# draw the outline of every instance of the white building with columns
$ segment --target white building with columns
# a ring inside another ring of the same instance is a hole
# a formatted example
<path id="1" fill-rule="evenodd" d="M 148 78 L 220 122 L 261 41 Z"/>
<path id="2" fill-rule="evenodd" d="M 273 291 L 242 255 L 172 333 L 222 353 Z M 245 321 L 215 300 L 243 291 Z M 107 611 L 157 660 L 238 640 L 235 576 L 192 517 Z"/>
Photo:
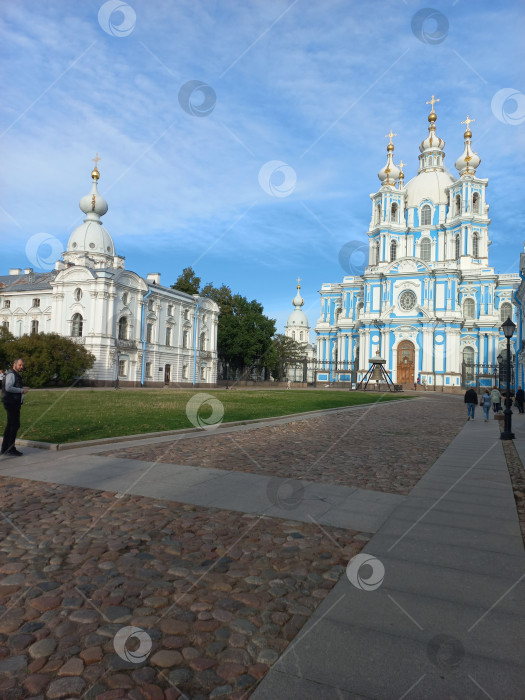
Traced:
<path id="1" fill-rule="evenodd" d="M 191 295 L 160 285 L 160 273 L 151 273 L 145 278 L 125 268 L 125 259 L 116 253 L 112 238 L 100 220 L 108 209 L 107 203 L 98 191 L 99 171 L 96 166 L 92 173 L 92 187 L 90 193 L 81 199 L 79 205 L 87 218 L 71 235 L 66 250 L 51 272 L 37 273 L 30 268 L 10 270 L 9 275 L 0 276 L 0 323 L 16 336 L 37 332 L 56 333 L 82 343 L 97 359 L 85 379 L 90 385 L 103 386 L 115 383 L 117 375 L 122 386 L 195 385 L 215 385 L 217 370 L 217 342 L 218 306 L 212 299 Z"/>
<path id="2" fill-rule="evenodd" d="M 386 368 L 394 384 L 412 385 L 418 378 L 429 387 L 456 387 L 477 384 L 488 386 L 494 382 L 497 359 L 507 345 L 499 326 L 509 316 L 516 321 L 513 294 L 521 281 L 518 274 L 496 274 L 489 262 L 489 206 L 486 196 L 488 181 L 475 173 L 482 159 L 472 150 L 471 117 L 465 119 L 464 150 L 454 164 L 459 174 L 456 178 L 444 167 L 445 143 L 436 133 L 435 97 L 431 97 L 428 134 L 419 147 L 419 166 L 417 175 L 405 184 L 402 165 L 394 165 L 392 134 L 387 149 L 387 164 L 379 171 L 380 189 L 370 195 L 372 215 L 368 231 L 369 259 L 363 275 L 345 276 L 341 282 L 323 284 L 321 290 L 321 314 L 316 327 L 318 361 L 323 363 L 317 374 L 317 379 L 341 382 L 360 381 L 368 370 L 370 358 L 379 351 L 386 361 Z"/>

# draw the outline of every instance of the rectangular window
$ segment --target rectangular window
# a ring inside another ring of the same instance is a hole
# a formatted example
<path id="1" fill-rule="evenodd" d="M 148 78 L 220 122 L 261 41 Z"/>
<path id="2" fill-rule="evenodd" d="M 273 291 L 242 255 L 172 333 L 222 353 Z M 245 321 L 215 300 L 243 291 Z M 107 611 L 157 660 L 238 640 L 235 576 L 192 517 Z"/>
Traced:
<path id="1" fill-rule="evenodd" d="M 152 364 L 151 362 L 147 362 L 146 365 L 146 377 L 148 378 L 152 378 Z"/>
<path id="2" fill-rule="evenodd" d="M 201 380 L 204 381 L 206 378 L 206 369 L 205 367 L 201 367 L 201 373 L 200 371 L 201 376 Z"/>
<path id="3" fill-rule="evenodd" d="M 4 301 L 4 308 L 10 308 L 11 304 L 10 300 L 6 299 Z"/>
<path id="4" fill-rule="evenodd" d="M 5 329 L 9 330 L 9 322 L 7 321 L 3 321 L 2 323 L 2 327 L 7 328 Z"/>
<path id="5" fill-rule="evenodd" d="M 171 346 L 171 335 L 172 331 L 171 327 L 167 327 L 166 330 L 166 343 L 165 341 L 166 346 Z"/>
<path id="6" fill-rule="evenodd" d="M 31 320 L 31 333 L 33 334 L 38 333 L 39 323 L 37 320 L 33 320 L 32 322 Z"/>
<path id="7" fill-rule="evenodd" d="M 171 305 L 168 305 L 168 316 L 173 316 L 173 305 L 169 304 Z"/>
<path id="8" fill-rule="evenodd" d="M 184 312 L 184 320 L 189 320 L 189 309 L 185 309 Z"/>
<path id="9" fill-rule="evenodd" d="M 187 348 L 189 347 L 188 342 L 189 338 L 189 334 L 188 331 L 184 331 L 183 334 L 183 348 Z"/>
<path id="10" fill-rule="evenodd" d="M 187 379 L 188 377 L 188 365 L 183 365 L 182 372 L 182 377 L 183 379 Z"/>
<path id="11" fill-rule="evenodd" d="M 33 307 L 40 307 L 40 299 L 38 298 L 34 298 L 32 304 Z"/>
<path id="12" fill-rule="evenodd" d="M 151 323 L 148 323 L 147 326 L 147 330 L 146 341 L 147 343 L 151 343 L 152 342 L 153 326 Z"/>
<path id="13" fill-rule="evenodd" d="M 119 367 L 118 374 L 119 372 L 119 377 L 125 377 L 126 375 L 126 360 L 120 359 L 119 360 Z"/>

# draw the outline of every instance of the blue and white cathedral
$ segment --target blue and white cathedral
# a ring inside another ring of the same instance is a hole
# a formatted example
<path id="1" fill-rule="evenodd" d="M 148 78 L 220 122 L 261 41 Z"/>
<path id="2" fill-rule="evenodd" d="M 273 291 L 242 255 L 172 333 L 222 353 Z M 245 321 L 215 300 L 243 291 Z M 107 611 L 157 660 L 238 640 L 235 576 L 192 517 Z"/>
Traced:
<path id="1" fill-rule="evenodd" d="M 380 189 L 371 195 L 372 215 L 368 232 L 369 246 L 368 264 L 362 276 L 345 276 L 341 282 L 321 284 L 321 314 L 316 327 L 317 339 L 318 380 L 337 382 L 361 381 L 370 366 L 370 358 L 378 353 L 386 360 L 385 368 L 395 384 L 413 384 L 418 378 L 428 387 L 451 388 L 478 382 L 482 386 L 492 385 L 498 356 L 506 356 L 506 342 L 499 326 L 509 317 L 516 322 L 513 295 L 520 282 L 519 274 L 496 274 L 489 264 L 489 206 L 486 200 L 487 180 L 475 175 L 481 160 L 472 149 L 471 117 L 465 119 L 464 151 L 454 164 L 460 176 L 452 176 L 444 166 L 445 142 L 437 135 L 434 105 L 437 100 L 432 96 L 427 137 L 420 143 L 418 174 L 405 184 L 402 165 L 394 165 L 393 134 L 390 130 L 386 165 L 379 171 Z"/>

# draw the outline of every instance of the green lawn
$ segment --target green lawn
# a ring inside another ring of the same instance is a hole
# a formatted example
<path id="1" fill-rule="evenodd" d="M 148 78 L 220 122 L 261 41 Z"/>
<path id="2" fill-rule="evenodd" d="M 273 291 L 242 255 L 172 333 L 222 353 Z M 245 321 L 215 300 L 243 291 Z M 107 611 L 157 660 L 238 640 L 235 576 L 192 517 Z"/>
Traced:
<path id="1" fill-rule="evenodd" d="M 22 411 L 22 425 L 17 437 L 55 443 L 62 443 L 110 437 L 193 427 L 186 414 L 186 407 L 191 397 L 201 397 L 205 393 L 213 396 L 220 404 L 215 403 L 216 417 L 222 405 L 224 411 L 223 422 L 247 420 L 317 410 L 399 399 L 402 395 L 384 395 L 361 392 L 325 390 L 304 391 L 296 390 L 242 390 L 226 391 L 136 390 L 106 391 L 74 390 L 66 391 L 31 391 L 26 395 Z M 205 420 L 212 415 L 212 407 L 206 403 L 198 412 L 199 418 Z M 5 413 L 2 408 L 0 415 L 2 433 L 5 423 Z"/>

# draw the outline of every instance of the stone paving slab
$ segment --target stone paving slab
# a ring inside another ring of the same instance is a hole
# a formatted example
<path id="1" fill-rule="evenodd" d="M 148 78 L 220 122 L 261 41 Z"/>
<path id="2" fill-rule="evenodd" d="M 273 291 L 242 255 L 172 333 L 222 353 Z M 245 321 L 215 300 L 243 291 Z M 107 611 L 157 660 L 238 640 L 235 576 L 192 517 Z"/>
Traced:
<path id="1" fill-rule="evenodd" d="M 285 686 L 290 697 L 294 697 L 294 683 L 305 680 L 339 690 L 380 700 L 395 698 L 500 698 L 522 700 L 525 676 L 525 556 L 511 484 L 496 425 L 470 422 L 378 531 L 363 551 L 371 557 L 374 566 L 364 565 L 354 573 L 354 585 L 342 578 L 252 695 L 257 700 L 272 698 L 274 674 L 276 687 L 288 676 Z M 460 509 L 462 499 L 467 507 L 480 500 L 490 502 L 491 492 L 494 497 L 493 513 L 489 516 L 464 514 Z M 497 472 L 494 484 L 482 486 L 474 465 L 484 461 Z M 450 491 L 451 468 L 464 478 Z M 364 590 L 374 570 L 376 585 Z M 462 460 L 455 455 L 455 446 L 462 446 Z M 495 519 L 498 509 L 502 517 Z"/>

